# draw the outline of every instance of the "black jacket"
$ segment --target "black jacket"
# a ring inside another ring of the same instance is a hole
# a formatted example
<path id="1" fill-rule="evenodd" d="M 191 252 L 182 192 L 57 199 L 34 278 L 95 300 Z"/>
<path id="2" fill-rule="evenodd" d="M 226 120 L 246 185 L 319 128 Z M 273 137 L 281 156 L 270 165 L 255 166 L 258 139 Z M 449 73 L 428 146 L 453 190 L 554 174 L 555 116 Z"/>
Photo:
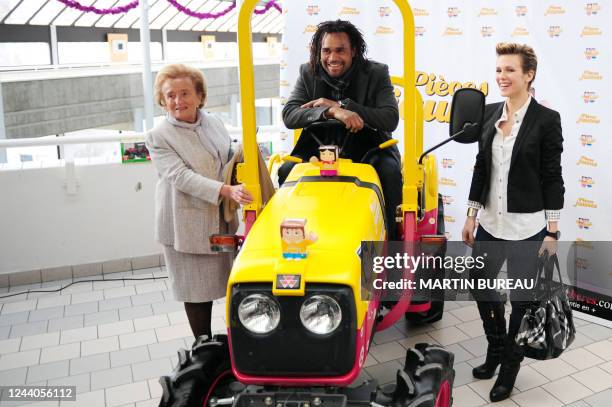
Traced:
<path id="1" fill-rule="evenodd" d="M 386 65 L 373 61 L 367 61 L 365 65 L 357 67 L 348 87 L 345 91 L 345 97 L 350 99 L 347 109 L 356 112 L 369 125 L 390 134 L 397 127 L 399 120 L 398 106 L 394 91 Z M 311 108 L 301 108 L 300 106 L 310 101 L 323 97 L 332 99 L 329 87 L 319 76 L 312 73 L 308 64 L 303 64 L 300 68 L 300 73 L 295 86 L 282 112 L 282 117 L 286 127 L 291 129 L 302 128 L 314 122 L 322 120 L 325 107 Z"/>
<path id="2" fill-rule="evenodd" d="M 513 148 L 508 178 L 507 207 L 509 212 L 518 213 L 533 213 L 543 209 L 552 210 L 563 209 L 565 188 L 562 176 L 561 157 L 563 149 L 563 140 L 559 113 L 539 104 L 532 98 L 522 122 Z M 469 195 L 469 199 L 485 205 L 488 197 L 492 160 L 492 143 L 496 132 L 495 123 L 502 116 L 504 102 L 486 105 L 484 122 Z"/>

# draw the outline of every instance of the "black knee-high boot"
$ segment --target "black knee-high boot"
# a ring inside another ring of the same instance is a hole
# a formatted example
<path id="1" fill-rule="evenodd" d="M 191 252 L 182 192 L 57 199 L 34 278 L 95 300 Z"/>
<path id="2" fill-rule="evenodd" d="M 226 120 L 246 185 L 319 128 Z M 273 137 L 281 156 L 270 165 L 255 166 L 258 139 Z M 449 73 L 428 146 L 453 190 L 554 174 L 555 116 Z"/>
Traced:
<path id="1" fill-rule="evenodd" d="M 513 389 L 518 373 L 520 369 L 520 365 L 524 357 L 524 347 L 516 344 L 513 336 L 508 335 L 502 359 L 499 375 L 490 393 L 490 400 L 493 402 L 501 401 L 509 397 Z"/>
<path id="2" fill-rule="evenodd" d="M 184 304 L 188 320 L 196 341 L 200 335 L 207 335 L 210 339 L 211 335 L 211 329 L 212 307 L 213 304 L 211 300 L 210 302 L 196 303 L 191 303 L 185 302 Z"/>
<path id="3" fill-rule="evenodd" d="M 477 304 L 480 315 L 483 322 L 483 327 L 488 343 L 486 358 L 483 364 L 474 368 L 472 372 L 474 377 L 478 379 L 488 379 L 494 376 L 497 367 L 501 362 L 507 335 L 506 332 L 505 310 L 503 302 L 489 302 L 479 301 Z"/>

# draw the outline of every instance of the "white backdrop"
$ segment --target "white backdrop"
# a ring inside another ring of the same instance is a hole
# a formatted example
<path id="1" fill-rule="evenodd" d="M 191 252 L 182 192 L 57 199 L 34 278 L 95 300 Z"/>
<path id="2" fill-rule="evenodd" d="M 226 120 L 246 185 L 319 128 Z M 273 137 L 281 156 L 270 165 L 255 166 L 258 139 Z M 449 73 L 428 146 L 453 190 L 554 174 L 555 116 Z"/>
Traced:
<path id="1" fill-rule="evenodd" d="M 448 136 L 448 106 L 452 97 L 445 94 L 445 83 L 461 82 L 462 86 L 474 86 L 485 91 L 488 103 L 501 101 L 495 80 L 495 44 L 500 41 L 525 43 L 534 47 L 540 61 L 534 86 L 536 99 L 561 113 L 564 139 L 563 171 L 566 187 L 565 203 L 560 228 L 563 232 L 563 240 L 612 240 L 612 204 L 605 187 L 612 184 L 612 172 L 607 160 L 612 152 L 612 127 L 604 112 L 609 111 L 610 77 L 612 70 L 609 53 L 612 37 L 608 22 L 612 20 L 612 5 L 608 2 L 559 0 L 555 2 L 530 0 L 512 1 L 436 1 L 416 0 L 410 2 L 415 18 L 417 84 L 425 102 L 425 147 L 430 146 Z M 284 1 L 286 21 L 281 58 L 281 99 L 288 97 L 297 76 L 299 65 L 308 60 L 308 44 L 317 24 L 322 21 L 339 18 L 349 20 L 362 29 L 369 47 L 368 58 L 389 64 L 391 74 L 401 76 L 402 41 L 401 37 L 402 23 L 399 11 L 391 0 L 347 0 L 343 1 L 313 0 L 305 2 Z M 445 199 L 446 222 L 451 240 L 458 240 L 465 217 L 466 203 L 476 147 L 456 144 L 449 144 L 436 152 L 439 164 L 440 190 Z M 281 143 L 285 150 L 290 150 L 292 134 L 285 132 Z M 402 134 L 399 129 L 393 136 L 401 140 Z"/>

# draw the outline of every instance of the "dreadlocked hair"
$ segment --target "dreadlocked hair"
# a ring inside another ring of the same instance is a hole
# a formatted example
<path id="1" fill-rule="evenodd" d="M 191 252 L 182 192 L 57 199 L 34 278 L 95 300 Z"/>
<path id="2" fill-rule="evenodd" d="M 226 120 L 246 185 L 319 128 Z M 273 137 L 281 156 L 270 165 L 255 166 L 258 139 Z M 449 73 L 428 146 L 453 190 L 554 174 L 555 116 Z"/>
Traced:
<path id="1" fill-rule="evenodd" d="M 361 64 L 367 62 L 365 57 L 367 50 L 367 46 L 360 30 L 350 22 L 348 21 L 338 19 L 336 20 L 325 21 L 318 24 L 317 29 L 312 38 L 310 44 L 310 56 L 309 65 L 312 72 L 315 73 L 317 65 L 320 61 L 320 57 L 323 37 L 327 34 L 332 33 L 345 33 L 348 35 L 352 48 L 355 49 L 355 54 L 354 61 Z"/>

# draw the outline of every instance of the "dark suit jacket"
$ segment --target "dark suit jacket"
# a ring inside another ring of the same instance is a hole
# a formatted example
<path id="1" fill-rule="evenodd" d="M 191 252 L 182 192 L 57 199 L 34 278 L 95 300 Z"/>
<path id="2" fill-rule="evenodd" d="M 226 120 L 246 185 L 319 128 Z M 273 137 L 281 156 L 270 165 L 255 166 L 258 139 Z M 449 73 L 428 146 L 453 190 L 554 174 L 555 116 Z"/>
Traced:
<path id="1" fill-rule="evenodd" d="M 345 97 L 350 99 L 346 109 L 356 112 L 369 125 L 390 134 L 397 127 L 399 120 L 399 115 L 397 102 L 386 65 L 373 61 L 369 61 L 363 66 L 357 67 L 348 87 L 345 92 Z M 332 99 L 329 87 L 319 76 L 312 73 L 308 64 L 303 64 L 300 68 L 300 73 L 295 86 L 282 112 L 283 121 L 288 128 L 293 129 L 305 127 L 314 122 L 324 120 L 323 113 L 328 109 L 324 107 L 312 108 L 301 108 L 300 106 L 310 101 L 323 97 Z"/>
<path id="2" fill-rule="evenodd" d="M 559 113 L 538 103 L 532 98 L 522 122 L 513 148 L 508 178 L 507 207 L 509 212 L 518 213 L 532 213 L 543 209 L 552 210 L 563 209 L 565 188 L 562 176 L 561 155 L 563 148 L 563 140 Z M 484 122 L 469 195 L 469 199 L 485 205 L 489 191 L 492 160 L 492 142 L 496 133 L 495 124 L 502 114 L 504 102 L 486 105 Z"/>

